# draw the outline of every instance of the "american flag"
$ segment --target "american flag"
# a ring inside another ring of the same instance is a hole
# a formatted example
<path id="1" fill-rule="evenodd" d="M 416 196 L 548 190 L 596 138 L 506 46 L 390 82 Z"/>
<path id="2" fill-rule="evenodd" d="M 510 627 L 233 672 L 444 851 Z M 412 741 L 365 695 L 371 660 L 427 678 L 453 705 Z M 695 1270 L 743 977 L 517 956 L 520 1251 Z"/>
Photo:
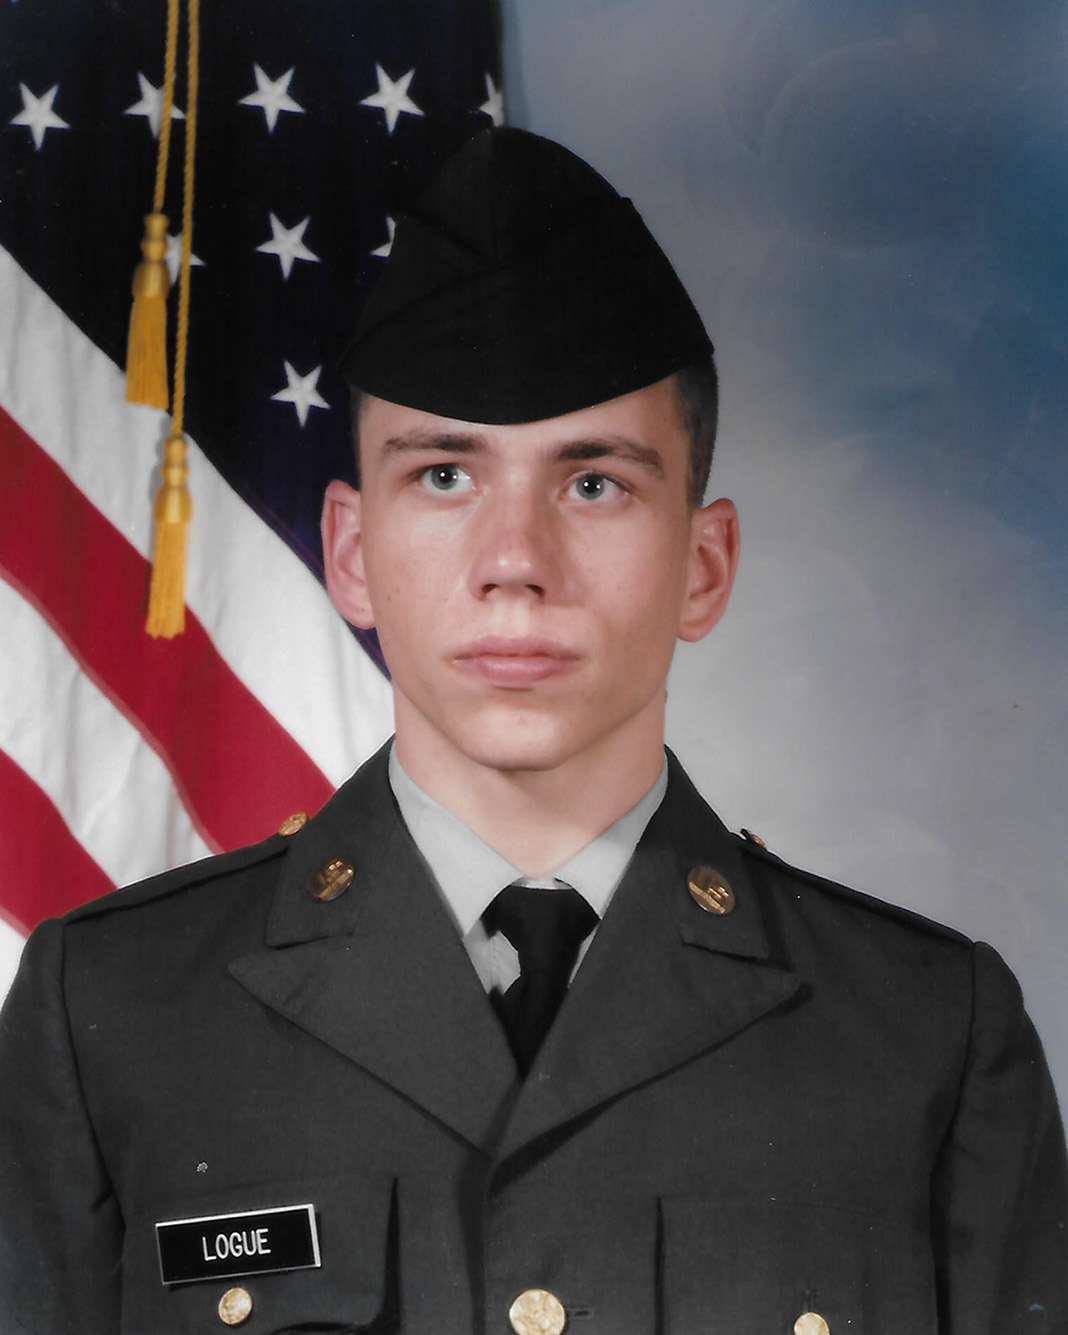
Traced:
<path id="1" fill-rule="evenodd" d="M 294 810 L 312 811 L 391 730 L 391 701 L 373 637 L 358 638 L 334 613 L 322 588 L 317 514 L 327 480 L 352 477 L 346 390 L 336 366 L 363 299 L 390 247 L 394 220 L 464 139 L 503 117 L 495 4 L 490 0 L 235 0 L 202 6 L 187 412 L 194 519 L 189 532 L 185 634 L 167 642 L 144 634 L 154 468 L 169 427 L 166 413 L 125 403 L 123 374 L 130 285 L 151 193 L 161 114 L 165 25 L 164 0 L 0 0 L 0 866 L 0 916 L 19 931 L 115 886 L 193 858 L 264 837 Z M 172 278 L 178 269 L 185 49 L 179 49 L 168 200 Z"/>

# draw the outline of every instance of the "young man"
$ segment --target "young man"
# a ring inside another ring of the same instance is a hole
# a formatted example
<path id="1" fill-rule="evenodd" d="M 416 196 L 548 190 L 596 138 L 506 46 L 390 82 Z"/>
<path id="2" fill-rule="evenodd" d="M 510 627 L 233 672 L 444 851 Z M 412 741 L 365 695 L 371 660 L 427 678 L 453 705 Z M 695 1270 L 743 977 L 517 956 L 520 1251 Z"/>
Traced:
<path id="1" fill-rule="evenodd" d="M 0 1109 L 0 1308 L 3 1332 L 147 1335 L 247 1324 L 250 1331 L 538 1332 L 966 1335 L 1064 1331 L 1068 1317 L 1064 1146 L 1048 1074 L 1013 978 L 988 946 L 801 872 L 724 829 L 663 747 L 665 682 L 675 640 L 703 637 L 724 611 L 739 553 L 731 502 L 702 503 L 716 415 L 711 348 L 693 306 L 631 206 L 565 150 L 519 131 L 495 130 L 471 142 L 404 223 L 345 363 L 355 387 L 360 489 L 332 483 L 322 521 L 329 589 L 343 616 L 379 632 L 396 691 L 396 737 L 312 821 L 291 820 L 273 840 L 113 895 L 35 933 L 3 1022 Z"/>

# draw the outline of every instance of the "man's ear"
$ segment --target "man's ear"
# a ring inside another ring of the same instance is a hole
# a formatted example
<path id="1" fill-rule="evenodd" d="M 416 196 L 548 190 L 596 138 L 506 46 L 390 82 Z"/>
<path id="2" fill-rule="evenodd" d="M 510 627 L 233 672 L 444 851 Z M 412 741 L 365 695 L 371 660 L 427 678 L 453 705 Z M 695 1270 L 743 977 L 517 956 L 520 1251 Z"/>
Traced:
<path id="1" fill-rule="evenodd" d="M 360 492 L 345 482 L 334 480 L 329 483 L 325 494 L 321 522 L 321 532 L 327 590 L 332 601 L 346 621 L 362 629 L 371 629 L 375 622 L 365 576 L 362 537 L 362 497 Z"/>
<path id="2" fill-rule="evenodd" d="M 687 587 L 677 636 L 685 641 L 699 641 L 713 628 L 725 611 L 732 587 L 739 557 L 740 539 L 737 512 L 733 502 L 725 499 L 719 499 L 694 511 L 691 517 L 690 556 Z"/>

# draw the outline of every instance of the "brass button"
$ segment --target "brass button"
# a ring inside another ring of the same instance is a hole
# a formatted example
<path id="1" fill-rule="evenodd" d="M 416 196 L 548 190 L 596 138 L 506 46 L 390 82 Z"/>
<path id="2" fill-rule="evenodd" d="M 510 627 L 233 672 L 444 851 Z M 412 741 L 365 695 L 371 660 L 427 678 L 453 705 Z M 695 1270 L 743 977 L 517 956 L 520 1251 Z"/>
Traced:
<path id="1" fill-rule="evenodd" d="M 509 1319 L 515 1335 L 562 1335 L 567 1321 L 565 1309 L 557 1297 L 549 1291 L 542 1289 L 528 1289 L 519 1295 L 512 1304 L 509 1313 Z"/>
<path id="2" fill-rule="evenodd" d="M 278 834 L 287 837 L 293 835 L 303 828 L 308 820 L 308 815 L 304 812 L 297 812 L 287 817 L 278 829 Z"/>
<path id="3" fill-rule="evenodd" d="M 807 1312 L 799 1316 L 793 1327 L 794 1335 L 830 1335 L 829 1326 L 823 1316 L 814 1312 Z"/>
<path id="4" fill-rule="evenodd" d="M 223 1294 L 218 1305 L 218 1311 L 221 1321 L 228 1326 L 237 1326 L 243 1324 L 251 1315 L 253 1304 L 251 1296 L 247 1290 L 242 1287 L 232 1287 Z"/>
<path id="5" fill-rule="evenodd" d="M 705 866 L 698 866 L 691 869 L 688 874 L 688 887 L 690 895 L 703 910 L 720 915 L 725 915 L 731 912 L 735 906 L 735 895 L 729 883 L 716 869 Z"/>
<path id="6" fill-rule="evenodd" d="M 765 850 L 767 846 L 764 840 L 754 832 L 742 826 L 740 833 L 747 841 L 758 846 Z"/>
<path id="7" fill-rule="evenodd" d="M 323 864 L 309 877 L 306 887 L 310 896 L 321 902 L 329 902 L 340 896 L 352 883 L 354 876 L 354 868 L 342 859 L 331 859 Z"/>

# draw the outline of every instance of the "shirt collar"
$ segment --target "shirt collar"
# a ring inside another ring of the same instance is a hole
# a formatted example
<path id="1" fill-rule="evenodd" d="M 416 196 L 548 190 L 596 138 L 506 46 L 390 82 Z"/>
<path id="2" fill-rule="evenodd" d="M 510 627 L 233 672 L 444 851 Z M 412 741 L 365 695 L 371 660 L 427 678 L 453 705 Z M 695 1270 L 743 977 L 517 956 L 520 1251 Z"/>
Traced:
<path id="1" fill-rule="evenodd" d="M 435 877 L 462 935 L 467 936 L 502 887 L 524 879 L 523 874 L 459 819 L 417 785 L 399 763 L 394 744 L 389 755 L 389 780 L 403 819 L 415 843 Z M 642 799 L 607 829 L 538 883 L 559 879 L 574 887 L 601 918 L 650 819 L 662 801 L 668 784 L 666 757 L 658 777 Z"/>

